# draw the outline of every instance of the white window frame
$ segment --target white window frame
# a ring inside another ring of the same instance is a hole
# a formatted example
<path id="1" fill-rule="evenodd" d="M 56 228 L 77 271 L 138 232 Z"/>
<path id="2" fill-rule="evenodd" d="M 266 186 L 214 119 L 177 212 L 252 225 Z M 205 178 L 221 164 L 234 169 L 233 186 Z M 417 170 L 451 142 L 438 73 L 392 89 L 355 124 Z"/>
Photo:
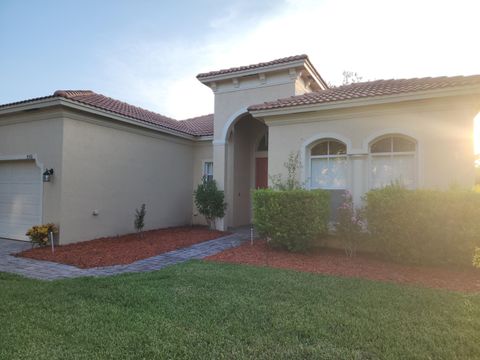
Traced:
<path id="1" fill-rule="evenodd" d="M 202 161 L 202 180 L 205 176 L 208 180 L 208 177 L 214 178 L 214 171 L 213 169 L 214 165 L 213 160 L 209 159 L 206 159 Z M 211 174 L 208 174 L 207 171 L 207 164 L 211 164 Z"/>
<path id="2" fill-rule="evenodd" d="M 395 134 L 389 134 L 379 137 L 378 137 L 371 141 L 369 147 L 368 175 L 368 179 L 369 189 L 374 189 L 373 183 L 372 168 L 372 159 L 375 157 L 389 157 L 391 164 L 390 166 L 393 168 L 393 158 L 399 156 L 412 156 L 414 164 L 413 169 L 413 189 L 416 189 L 418 186 L 418 144 L 416 140 L 407 136 L 403 135 Z M 403 152 L 393 152 L 393 138 L 402 138 L 411 141 L 415 146 L 415 151 Z M 390 138 L 390 152 L 372 153 L 371 150 L 372 146 L 379 141 L 386 139 L 386 138 Z"/>
<path id="3" fill-rule="evenodd" d="M 312 144 L 309 149 L 309 168 L 309 188 L 312 189 L 338 190 L 344 190 L 348 189 L 348 181 L 349 161 L 347 153 L 347 145 L 342 141 L 336 139 L 330 138 L 324 138 Z M 312 164 L 314 159 L 327 159 L 327 166 L 331 165 L 330 164 L 330 159 L 335 159 L 339 158 L 345 158 L 345 187 L 319 187 L 313 184 L 313 179 L 312 172 L 313 168 Z M 345 154 L 325 155 L 311 155 L 312 149 L 318 145 L 323 142 L 327 142 L 327 154 L 331 153 L 329 148 L 330 142 L 337 142 L 343 144 L 345 147 Z"/>

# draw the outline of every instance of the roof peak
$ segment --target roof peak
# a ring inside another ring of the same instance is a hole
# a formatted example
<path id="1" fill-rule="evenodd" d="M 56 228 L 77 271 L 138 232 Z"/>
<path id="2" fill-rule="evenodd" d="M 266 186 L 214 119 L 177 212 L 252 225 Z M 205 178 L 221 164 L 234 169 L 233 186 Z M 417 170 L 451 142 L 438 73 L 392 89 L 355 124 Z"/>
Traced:
<path id="1" fill-rule="evenodd" d="M 81 96 L 90 95 L 94 94 L 94 92 L 90 90 L 56 90 L 53 94 L 53 96 L 57 96 L 61 97 L 68 98 L 75 96 Z"/>

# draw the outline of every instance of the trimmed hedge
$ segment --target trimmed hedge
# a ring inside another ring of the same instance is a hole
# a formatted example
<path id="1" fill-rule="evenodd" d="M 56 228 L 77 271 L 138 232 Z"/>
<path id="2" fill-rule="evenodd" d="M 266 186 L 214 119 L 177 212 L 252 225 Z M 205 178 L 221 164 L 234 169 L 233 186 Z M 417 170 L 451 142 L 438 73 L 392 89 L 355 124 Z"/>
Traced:
<path id="1" fill-rule="evenodd" d="M 329 217 L 329 192 L 322 190 L 289 190 L 281 191 L 269 189 L 261 189 L 253 191 L 254 225 L 259 235 L 267 237 L 271 246 L 297 252 L 305 251 L 311 248 L 313 240 L 320 235 L 327 233 L 327 225 Z"/>
<path id="2" fill-rule="evenodd" d="M 447 191 L 425 190 L 407 190 L 394 185 L 385 188 L 371 191 L 366 194 L 366 207 L 365 212 L 372 243 L 374 250 L 384 257 L 398 261 L 419 264 L 444 264 L 471 265 L 475 246 L 480 246 L 480 194 L 471 191 L 451 190 Z"/>

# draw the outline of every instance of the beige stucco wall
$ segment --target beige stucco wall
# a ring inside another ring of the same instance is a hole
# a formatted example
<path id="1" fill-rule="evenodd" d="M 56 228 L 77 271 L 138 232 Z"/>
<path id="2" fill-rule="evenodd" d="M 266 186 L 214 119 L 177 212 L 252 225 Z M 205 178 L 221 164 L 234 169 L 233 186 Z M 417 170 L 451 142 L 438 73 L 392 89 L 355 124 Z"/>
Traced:
<path id="1" fill-rule="evenodd" d="M 234 117 L 246 112 L 246 108 L 250 105 L 260 103 L 266 101 L 270 101 L 295 95 L 295 84 L 292 80 L 290 83 L 281 83 L 276 85 L 247 89 L 240 89 L 223 93 L 216 93 L 215 96 L 214 135 L 215 140 L 225 141 L 223 130 L 226 124 L 230 125 L 229 121 L 235 120 Z"/>
<path id="2" fill-rule="evenodd" d="M 204 161 L 213 159 L 212 142 L 183 139 L 140 128 L 132 125 L 123 125 L 116 121 L 56 107 L 44 110 L 4 115 L 0 117 L 0 156 L 15 156 L 33 154 L 42 168 L 52 168 L 56 171 L 51 183 L 43 183 L 42 221 L 60 224 L 59 243 L 64 244 L 105 236 L 133 232 L 134 211 L 143 203 L 147 204 L 146 229 L 150 229 L 189 224 L 205 224 L 201 215 L 193 216 L 196 210 L 192 203 L 193 192 L 202 177 Z M 93 210 L 98 210 L 99 216 L 93 216 Z"/>
<path id="3" fill-rule="evenodd" d="M 96 122 L 94 118 L 78 114 L 68 113 L 63 128 L 64 145 L 63 150 L 63 181 L 61 201 L 61 225 L 64 231 L 61 242 L 68 243 L 91 239 L 96 237 L 133 232 L 134 212 L 142 203 L 146 204 L 147 213 L 145 221 L 145 230 L 151 229 L 190 224 L 192 217 L 192 202 L 193 154 L 191 141 L 181 139 L 133 127 L 127 127 L 105 119 Z M 94 210 L 98 210 L 99 216 L 92 215 Z"/>
<path id="4" fill-rule="evenodd" d="M 268 117 L 264 118 L 269 128 L 269 174 L 286 173 L 283 165 L 291 151 L 299 151 L 304 161 L 303 179 L 308 181 L 308 158 L 306 146 L 321 138 L 336 138 L 346 143 L 349 160 L 348 188 L 352 191 L 357 204 L 361 197 L 369 188 L 369 158 L 367 154 L 371 140 L 385 134 L 403 134 L 414 138 L 418 145 L 417 181 L 418 187 L 444 189 L 455 183 L 464 187 L 471 187 L 474 182 L 473 120 L 478 110 L 478 105 L 467 98 L 451 98 L 426 101 L 413 101 L 389 105 L 362 107 L 346 110 L 320 111 Z"/>
<path id="5" fill-rule="evenodd" d="M 197 187 L 201 182 L 203 175 L 203 170 L 204 162 L 209 161 L 213 161 L 213 151 L 212 142 L 209 140 L 205 141 L 200 141 L 193 144 L 193 187 L 192 193 Z M 193 210 L 192 223 L 196 225 L 202 225 L 206 224 L 204 217 L 200 214 L 192 202 Z M 193 196 L 192 199 L 193 202 Z"/>
<path id="6" fill-rule="evenodd" d="M 51 183 L 43 183 L 42 222 L 52 222 L 58 224 L 61 216 L 60 199 L 62 179 L 62 157 L 63 125 L 62 112 L 58 109 L 39 110 L 14 114 L 8 114 L 0 116 L 0 156 L 13 156 L 34 155 L 38 164 L 43 172 L 45 168 L 53 168 L 55 172 Z M 60 236 L 64 229 L 60 229 Z"/>

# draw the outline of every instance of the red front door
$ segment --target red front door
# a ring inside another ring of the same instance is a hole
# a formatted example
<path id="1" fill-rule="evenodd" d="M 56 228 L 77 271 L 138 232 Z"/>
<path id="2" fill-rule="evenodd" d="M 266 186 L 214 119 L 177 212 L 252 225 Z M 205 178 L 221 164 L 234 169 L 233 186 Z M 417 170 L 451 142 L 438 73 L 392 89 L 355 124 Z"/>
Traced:
<path id="1" fill-rule="evenodd" d="M 268 159 L 269 158 L 266 157 L 262 158 L 256 158 L 255 184 L 255 188 L 259 189 L 260 188 L 267 188 L 268 186 Z"/>

